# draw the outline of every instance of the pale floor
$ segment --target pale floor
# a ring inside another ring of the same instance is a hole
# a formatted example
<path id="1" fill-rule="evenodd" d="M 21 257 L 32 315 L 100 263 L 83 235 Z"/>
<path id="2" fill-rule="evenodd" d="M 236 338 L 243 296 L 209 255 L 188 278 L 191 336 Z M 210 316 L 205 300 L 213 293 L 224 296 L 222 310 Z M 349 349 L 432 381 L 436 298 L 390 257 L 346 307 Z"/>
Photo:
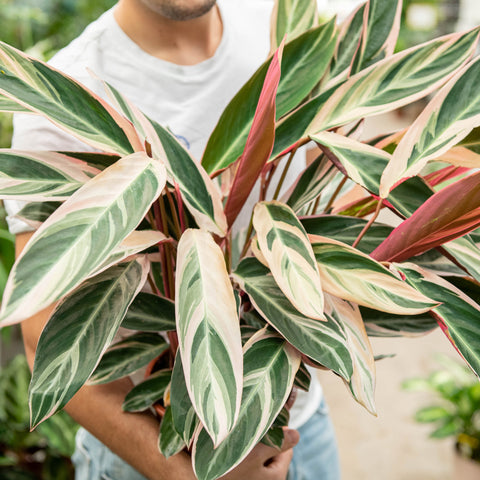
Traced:
<path id="1" fill-rule="evenodd" d="M 424 376 L 439 367 L 431 356 L 436 352 L 443 352 L 457 358 L 457 354 L 439 330 L 422 338 L 373 339 L 372 343 L 375 355 L 384 354 L 396 354 L 395 358 L 388 358 L 377 362 L 377 385 L 376 394 L 378 418 L 372 416 L 354 401 L 341 380 L 329 372 L 320 372 L 320 377 L 330 409 L 338 438 L 343 476 L 342 480 L 452 480 L 453 456 L 453 440 L 433 440 L 428 438 L 429 426 L 416 423 L 413 419 L 414 412 L 429 401 L 424 394 L 407 392 L 401 389 L 401 381 L 416 376 Z"/>

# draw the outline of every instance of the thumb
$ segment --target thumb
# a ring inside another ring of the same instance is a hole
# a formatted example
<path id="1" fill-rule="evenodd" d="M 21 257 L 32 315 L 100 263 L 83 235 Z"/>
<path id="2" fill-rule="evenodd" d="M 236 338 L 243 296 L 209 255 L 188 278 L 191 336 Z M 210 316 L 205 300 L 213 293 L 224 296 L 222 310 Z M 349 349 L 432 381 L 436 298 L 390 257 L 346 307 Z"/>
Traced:
<path id="1" fill-rule="evenodd" d="M 298 431 L 284 426 L 283 431 L 284 435 L 284 439 L 281 447 L 281 451 L 285 451 L 292 448 L 298 443 L 300 439 L 300 435 Z"/>

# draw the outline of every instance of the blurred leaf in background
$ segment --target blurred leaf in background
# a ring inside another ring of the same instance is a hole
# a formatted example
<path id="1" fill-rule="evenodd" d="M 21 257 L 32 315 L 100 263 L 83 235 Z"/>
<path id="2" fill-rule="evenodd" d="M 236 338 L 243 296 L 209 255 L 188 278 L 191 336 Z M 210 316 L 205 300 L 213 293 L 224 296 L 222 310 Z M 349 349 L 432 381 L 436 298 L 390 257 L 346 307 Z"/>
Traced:
<path id="1" fill-rule="evenodd" d="M 24 355 L 18 355 L 4 368 L 0 370 L 0 476 L 1 480 L 27 478 L 49 480 L 66 480 L 72 478 L 73 468 L 68 458 L 73 452 L 75 445 L 75 435 L 78 428 L 66 413 L 62 411 L 45 421 L 33 432 L 29 431 L 28 387 L 30 379 L 30 372 Z"/>

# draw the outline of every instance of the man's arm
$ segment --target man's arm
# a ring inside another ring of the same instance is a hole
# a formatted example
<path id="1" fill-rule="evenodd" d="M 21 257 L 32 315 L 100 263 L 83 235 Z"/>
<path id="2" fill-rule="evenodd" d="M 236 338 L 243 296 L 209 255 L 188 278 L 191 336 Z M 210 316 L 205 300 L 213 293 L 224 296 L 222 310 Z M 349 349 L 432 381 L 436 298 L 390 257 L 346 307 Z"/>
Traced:
<path id="1" fill-rule="evenodd" d="M 195 476 L 192 469 L 190 457 L 184 452 L 167 459 L 161 455 L 157 447 L 159 426 L 158 421 L 150 412 L 136 413 L 129 413 L 122 410 L 123 399 L 133 386 L 129 378 L 124 378 L 107 384 L 82 387 L 65 408 L 72 418 L 90 432 L 111 450 L 150 480 L 194 480 Z M 281 480 L 285 479 L 292 456 L 292 448 L 298 441 L 298 433 L 293 430 L 287 430 L 281 452 L 265 445 L 259 444 L 241 464 L 223 479 L 228 480 L 240 480 L 247 477 L 251 480 Z M 55 307 L 51 306 L 21 323 L 27 360 L 32 369 L 39 337 Z M 16 252 L 18 256 L 32 235 L 32 232 L 16 235 Z"/>

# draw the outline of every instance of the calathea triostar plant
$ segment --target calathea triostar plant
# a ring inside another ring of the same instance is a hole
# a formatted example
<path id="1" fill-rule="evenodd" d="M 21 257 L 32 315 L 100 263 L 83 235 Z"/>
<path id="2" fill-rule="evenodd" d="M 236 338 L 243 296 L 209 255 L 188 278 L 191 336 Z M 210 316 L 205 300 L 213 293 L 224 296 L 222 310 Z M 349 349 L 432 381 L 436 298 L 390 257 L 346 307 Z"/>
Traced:
<path id="1" fill-rule="evenodd" d="M 480 62 L 472 60 L 480 29 L 448 35 L 394 54 L 402 2 L 372 0 L 359 7 L 340 27 L 333 20 L 318 25 L 315 0 L 300 2 L 278 0 L 273 19 L 272 54 L 228 105 L 210 138 L 200 164 L 196 162 L 169 131 L 146 117 L 115 89 L 105 84 L 110 100 L 108 104 L 57 71 L 2 43 L 0 51 L 0 110 L 40 114 L 96 149 L 98 153 L 0 151 L 0 196 L 28 202 L 18 216 L 38 228 L 12 270 L 2 305 L 1 325 L 19 322 L 50 304 L 59 302 L 39 341 L 30 391 L 32 427 L 62 408 L 83 384 L 109 382 L 150 364 L 150 374 L 128 394 L 123 408 L 129 411 L 163 407 L 158 448 L 167 456 L 187 448 L 199 480 L 214 480 L 238 464 L 259 441 L 279 446 L 287 416 L 284 406 L 294 385 L 308 390 L 309 378 L 304 362 L 327 368 L 342 378 L 354 397 L 374 414 L 375 367 L 369 336 L 416 335 L 439 326 L 474 372 L 480 372 L 480 265 L 479 237 L 474 230 L 480 225 L 480 129 Z M 378 137 L 361 143 L 357 134 L 364 118 L 404 106 L 429 94 L 432 99 L 411 126 L 401 133 L 378 132 Z M 296 149 L 309 142 L 318 146 L 319 156 L 280 197 L 280 185 L 270 185 L 274 171 L 287 171 L 297 160 Z M 235 258 L 231 228 L 255 183 L 261 184 L 259 201 L 252 210 L 252 222 Z M 364 188 L 364 198 L 344 205 L 338 192 L 353 182 Z M 376 221 L 380 210 L 389 208 L 400 220 L 396 229 Z M 137 331 L 120 343 L 110 345 L 120 326 Z"/>

